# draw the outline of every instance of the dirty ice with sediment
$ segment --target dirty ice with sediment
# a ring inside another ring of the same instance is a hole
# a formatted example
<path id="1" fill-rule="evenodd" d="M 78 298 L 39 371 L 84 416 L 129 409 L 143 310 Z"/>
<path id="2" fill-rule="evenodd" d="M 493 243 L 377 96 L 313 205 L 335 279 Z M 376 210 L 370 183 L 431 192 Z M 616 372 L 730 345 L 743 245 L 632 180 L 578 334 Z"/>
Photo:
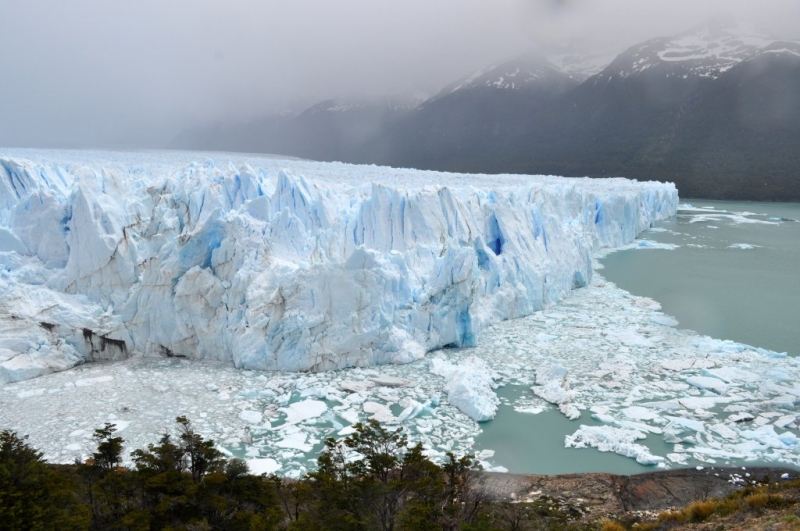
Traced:
<path id="1" fill-rule="evenodd" d="M 793 408 L 800 395 L 794 360 L 768 351 L 685 332 L 651 300 L 631 296 L 593 273 L 593 258 L 603 250 L 630 244 L 640 232 L 677 212 L 677 193 L 673 185 L 617 179 L 594 180 L 551 177 L 465 175 L 222 154 L 76 152 L 1 150 L 0 155 L 0 407 L 0 425 L 25 433 L 53 461 L 70 461 L 92 451 L 91 431 L 108 421 L 116 423 L 130 450 L 150 442 L 180 414 L 189 415 L 200 432 L 215 439 L 225 451 L 248 459 L 251 469 L 297 476 L 308 470 L 325 437 L 347 435 L 355 422 L 373 417 L 390 426 L 402 425 L 435 458 L 447 451 L 470 451 L 481 422 L 493 418 L 498 406 L 496 386 L 515 383 L 532 387 L 519 409 L 532 412 L 553 406 L 577 423 L 564 444 L 615 452 L 655 466 L 747 458 L 796 463 L 798 442 Z M 674 446 L 669 455 L 653 455 L 640 440 L 658 436 Z M 581 426 L 586 415 L 604 425 Z M 491 450 L 478 455 L 491 468 Z"/>

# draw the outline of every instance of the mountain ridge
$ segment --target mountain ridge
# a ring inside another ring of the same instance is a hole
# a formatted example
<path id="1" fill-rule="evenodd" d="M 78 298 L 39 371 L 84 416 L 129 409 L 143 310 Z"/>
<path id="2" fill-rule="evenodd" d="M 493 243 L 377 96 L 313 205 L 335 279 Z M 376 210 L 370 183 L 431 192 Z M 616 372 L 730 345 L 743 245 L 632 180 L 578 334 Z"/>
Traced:
<path id="1" fill-rule="evenodd" d="M 615 175 L 676 182 L 682 196 L 727 199 L 800 201 L 800 157 L 793 146 L 800 145 L 800 42 L 774 39 L 742 24 L 716 18 L 675 36 L 651 39 L 624 50 L 602 70 L 584 80 L 542 56 L 530 54 L 482 69 L 451 84 L 420 104 L 364 117 L 364 110 L 348 109 L 335 121 L 319 112 L 314 120 L 293 120 L 291 124 L 275 126 L 282 141 L 262 142 L 262 150 L 304 157 L 439 170 L 493 173 L 541 173 L 598 177 Z M 184 143 L 173 148 L 218 149 L 218 145 Z"/>

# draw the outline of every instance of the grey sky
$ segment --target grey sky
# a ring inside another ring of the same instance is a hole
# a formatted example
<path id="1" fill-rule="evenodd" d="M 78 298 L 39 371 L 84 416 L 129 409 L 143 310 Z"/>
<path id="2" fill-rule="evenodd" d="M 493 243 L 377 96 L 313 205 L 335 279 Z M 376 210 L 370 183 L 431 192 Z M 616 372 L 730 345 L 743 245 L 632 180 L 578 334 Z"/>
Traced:
<path id="1" fill-rule="evenodd" d="M 720 11 L 734 14 L 784 38 L 800 38 L 800 2 L 794 0 L 239 0 L 0 0 L 0 76 L 0 145 L 141 146 L 159 147 L 186 126 L 213 121 L 245 120 L 275 109 L 296 107 L 332 96 L 358 97 L 418 90 L 434 90 L 473 70 L 528 50 L 576 41 L 619 51 L 646 38 L 679 32 Z"/>

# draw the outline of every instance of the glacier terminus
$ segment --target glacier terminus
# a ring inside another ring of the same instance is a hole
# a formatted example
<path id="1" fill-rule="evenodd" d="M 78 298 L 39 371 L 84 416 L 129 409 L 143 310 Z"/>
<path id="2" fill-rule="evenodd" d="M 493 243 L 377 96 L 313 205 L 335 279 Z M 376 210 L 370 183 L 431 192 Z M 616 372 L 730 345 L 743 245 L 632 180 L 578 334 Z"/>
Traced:
<path id="1" fill-rule="evenodd" d="M 190 358 L 230 362 L 237 368 L 286 371 L 319 371 L 411 362 L 438 348 L 474 346 L 483 327 L 500 321 L 526 316 L 557 303 L 591 280 L 593 252 L 629 243 L 645 228 L 676 213 L 679 195 L 672 184 L 614 179 L 582 179 L 542 176 L 450 174 L 392 168 L 220 154 L 2 150 L 0 158 L 0 383 L 19 381 L 93 361 L 116 360 L 135 355 Z"/>

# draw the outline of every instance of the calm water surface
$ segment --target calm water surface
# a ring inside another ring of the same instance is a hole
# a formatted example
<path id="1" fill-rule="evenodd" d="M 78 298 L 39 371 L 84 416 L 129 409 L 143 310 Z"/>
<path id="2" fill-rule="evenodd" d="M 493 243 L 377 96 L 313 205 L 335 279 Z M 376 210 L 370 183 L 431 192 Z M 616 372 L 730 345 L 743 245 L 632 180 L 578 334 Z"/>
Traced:
<path id="1" fill-rule="evenodd" d="M 690 205 L 699 208 L 708 206 L 727 213 L 750 212 L 762 215 L 745 217 L 752 222 L 742 224 L 739 219 L 695 210 L 681 210 L 676 218 L 658 225 L 671 232 L 645 232 L 641 237 L 660 242 L 680 245 L 676 250 L 629 250 L 612 253 L 602 261 L 604 265 L 603 276 L 631 293 L 652 298 L 660 302 L 665 312 L 677 318 L 681 327 L 716 338 L 727 339 L 792 355 L 800 355 L 800 222 L 775 220 L 800 220 L 800 204 L 782 204 L 689 200 Z M 751 249 L 732 247 L 739 243 L 757 246 Z"/>
<path id="2" fill-rule="evenodd" d="M 580 420 L 574 421 L 568 419 L 556 409 L 550 408 L 538 414 L 518 413 L 506 401 L 515 399 L 524 393 L 530 394 L 530 386 L 507 386 L 498 389 L 497 393 L 503 403 L 499 408 L 495 418 L 482 424 L 483 431 L 476 439 L 476 449 L 491 449 L 496 452 L 492 464 L 500 465 L 515 473 L 548 474 L 558 474 L 592 472 L 611 472 L 621 474 L 632 474 L 655 470 L 654 467 L 640 465 L 635 460 L 612 453 L 603 453 L 591 448 L 579 449 L 564 447 L 565 436 L 573 433 L 582 425 L 598 426 L 602 424 L 594 420 L 587 414 L 582 415 Z M 671 451 L 659 435 L 649 435 L 647 439 L 637 442 L 646 446 L 656 453 L 663 455 Z"/>

